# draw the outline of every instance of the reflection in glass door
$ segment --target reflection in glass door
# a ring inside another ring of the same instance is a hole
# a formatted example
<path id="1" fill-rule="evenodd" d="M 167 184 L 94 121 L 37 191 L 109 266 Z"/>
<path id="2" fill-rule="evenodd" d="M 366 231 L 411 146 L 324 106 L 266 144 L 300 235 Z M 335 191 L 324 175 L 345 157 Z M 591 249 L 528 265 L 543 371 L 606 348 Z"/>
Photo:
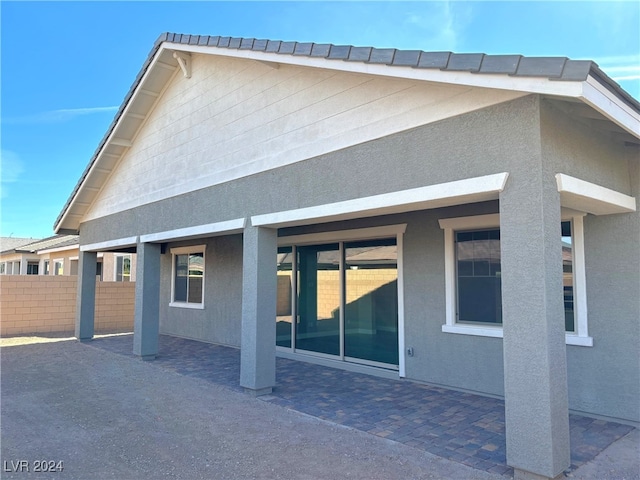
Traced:
<path id="1" fill-rule="evenodd" d="M 292 337 L 293 299 L 293 292 L 295 289 L 295 279 L 293 275 L 293 251 L 292 247 L 278 247 L 277 264 L 277 295 L 276 318 L 276 345 L 289 348 L 293 345 L 291 344 Z"/>
<path id="2" fill-rule="evenodd" d="M 327 244 L 279 247 L 278 252 L 278 283 L 276 345 L 296 351 L 330 356 L 347 361 L 391 368 L 399 366 L 398 311 L 398 254 L 396 237 L 364 241 L 338 242 Z"/>
<path id="3" fill-rule="evenodd" d="M 357 360 L 394 365 L 398 365 L 399 356 L 398 347 L 398 328 L 397 249 L 395 239 L 384 239 L 345 243 L 344 248 L 345 261 L 344 266 L 345 307 L 344 324 L 344 356 L 353 361 Z"/>
<path id="4" fill-rule="evenodd" d="M 295 348 L 308 351 L 333 355 L 340 355 L 341 330 L 340 325 L 340 252 L 338 243 L 324 245 L 302 246 L 296 248 L 298 258 L 299 299 L 297 309 L 297 322 L 295 330 Z"/>

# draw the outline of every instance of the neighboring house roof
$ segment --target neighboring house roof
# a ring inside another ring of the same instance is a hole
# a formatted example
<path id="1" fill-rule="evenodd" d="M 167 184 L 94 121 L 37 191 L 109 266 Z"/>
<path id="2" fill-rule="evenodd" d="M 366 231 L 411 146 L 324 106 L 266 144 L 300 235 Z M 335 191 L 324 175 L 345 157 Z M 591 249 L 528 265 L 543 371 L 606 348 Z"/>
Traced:
<path id="1" fill-rule="evenodd" d="M 3 242 L 2 248 L 3 248 L 2 254 L 9 253 L 36 253 L 41 250 L 61 247 L 79 244 L 79 237 L 76 235 L 57 235 L 39 240 L 29 239 L 30 241 L 8 249 L 4 249 L 5 246 Z"/>
<path id="2" fill-rule="evenodd" d="M 0 238 L 0 253 L 7 251 L 13 251 L 14 249 L 26 244 L 34 242 L 40 239 L 28 238 L 1 237 Z"/>
<path id="3" fill-rule="evenodd" d="M 565 57 L 527 57 L 520 55 L 490 55 L 479 53 L 428 52 L 419 50 L 409 50 L 267 40 L 258 39 L 164 33 L 157 39 L 113 121 L 54 224 L 56 233 L 77 233 L 82 218 L 122 156 L 131 145 L 136 135 L 176 70 L 181 69 L 186 77 L 190 76 L 190 53 L 201 53 L 231 56 L 261 61 L 359 72 L 428 81 L 535 93 L 576 99 L 580 102 L 569 108 L 573 114 L 605 121 L 627 141 L 640 144 L 640 103 L 625 91 L 591 60 L 572 60 Z M 103 155 L 108 146 L 112 151 Z"/>

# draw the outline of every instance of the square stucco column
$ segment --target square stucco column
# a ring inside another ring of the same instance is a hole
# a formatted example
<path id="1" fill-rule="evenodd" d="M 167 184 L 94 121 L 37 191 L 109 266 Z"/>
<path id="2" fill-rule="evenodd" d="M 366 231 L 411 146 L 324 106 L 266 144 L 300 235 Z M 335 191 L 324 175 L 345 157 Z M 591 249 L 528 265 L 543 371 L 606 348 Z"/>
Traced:
<path id="1" fill-rule="evenodd" d="M 276 302 L 277 288 L 277 233 L 275 229 L 255 227 L 246 227 L 243 236 L 243 284 L 241 338 L 241 363 L 240 384 L 247 392 L 257 395 L 270 393 L 275 383 Z"/>
<path id="2" fill-rule="evenodd" d="M 78 289 L 76 303 L 75 336 L 79 341 L 88 341 L 92 339 L 94 335 L 95 303 L 96 299 L 96 286 L 97 256 L 97 252 L 80 252 L 77 285 Z"/>
<path id="3" fill-rule="evenodd" d="M 511 174 L 504 191 L 500 194 L 503 332 L 507 464 L 514 467 L 514 479 L 557 478 L 570 464 L 568 403 L 562 272 L 561 222 L 560 201 L 553 174 L 534 166 L 528 171 L 519 171 Z"/>
<path id="4" fill-rule="evenodd" d="M 160 244 L 141 243 L 137 245 L 136 267 L 135 305 L 134 314 L 134 339 L 133 352 L 145 360 L 151 360 L 155 358 L 158 352 L 159 336 L 159 315 L 161 248 Z"/>

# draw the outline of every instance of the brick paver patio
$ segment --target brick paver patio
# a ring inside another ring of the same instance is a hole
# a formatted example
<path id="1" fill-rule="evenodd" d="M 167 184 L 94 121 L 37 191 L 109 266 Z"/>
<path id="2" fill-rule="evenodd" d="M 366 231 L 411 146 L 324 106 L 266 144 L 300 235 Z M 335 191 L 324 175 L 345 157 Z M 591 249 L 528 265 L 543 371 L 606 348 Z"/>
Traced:
<path id="1" fill-rule="evenodd" d="M 286 359 L 278 358 L 276 365 L 277 384 L 272 394 L 260 398 L 266 401 L 310 415 L 396 441 L 481 470 L 511 476 L 513 472 L 506 464 L 504 402 L 497 399 L 407 381 L 387 379 Z M 188 376 L 200 378 L 239 391 L 240 353 L 238 349 L 162 335 L 160 339 L 159 356 L 152 362 L 157 366 Z M 570 414 L 571 460 L 570 471 L 591 460 L 606 447 L 632 430 L 631 426 Z M 132 355 L 132 335 L 124 335 L 95 339 L 90 345 L 124 355 Z"/>

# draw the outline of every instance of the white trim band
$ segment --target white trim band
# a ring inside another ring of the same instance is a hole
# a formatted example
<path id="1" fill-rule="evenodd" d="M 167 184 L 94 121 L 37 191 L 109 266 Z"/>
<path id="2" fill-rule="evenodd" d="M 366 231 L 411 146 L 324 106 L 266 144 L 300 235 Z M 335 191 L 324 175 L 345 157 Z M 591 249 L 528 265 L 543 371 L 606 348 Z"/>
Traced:
<path id="1" fill-rule="evenodd" d="M 246 222 L 245 217 L 236 219 L 208 224 L 166 231 L 142 235 L 140 237 L 140 243 L 158 242 L 170 240 L 179 240 L 200 238 L 209 236 L 242 233 Z"/>
<path id="2" fill-rule="evenodd" d="M 481 326 L 477 326 L 462 324 L 455 324 L 453 325 L 442 325 L 442 332 L 475 336 L 499 338 L 503 338 L 503 327 Z M 565 344 L 569 345 L 589 347 L 593 347 L 593 338 L 588 336 L 581 336 L 569 332 L 565 332 Z"/>
<path id="3" fill-rule="evenodd" d="M 603 215 L 634 212 L 637 210 L 635 197 L 629 196 L 614 190 L 564 174 L 556 174 L 557 189 L 560 194 L 562 206 L 589 213 L 596 215 Z"/>
<path id="4" fill-rule="evenodd" d="M 278 237 L 278 246 L 301 245 L 318 244 L 332 242 L 360 240 L 367 240 L 394 237 L 405 233 L 407 224 L 398 224 L 396 225 L 388 225 L 358 229 L 340 230 L 333 230 L 328 232 L 324 232 Z"/>
<path id="5" fill-rule="evenodd" d="M 277 228 L 317 223 L 321 223 L 390 214 L 449 206 L 497 199 L 499 194 L 504 188 L 509 174 L 504 172 L 495 174 L 461 180 L 344 201 L 304 208 L 252 216 L 251 220 L 252 226 L 265 226 Z"/>
<path id="6" fill-rule="evenodd" d="M 95 251 L 108 251 L 111 249 L 126 247 L 137 246 L 138 240 L 138 236 L 132 236 L 134 237 L 129 237 L 118 239 L 95 243 L 91 244 L 81 245 L 80 248 L 80 252 Z"/>

